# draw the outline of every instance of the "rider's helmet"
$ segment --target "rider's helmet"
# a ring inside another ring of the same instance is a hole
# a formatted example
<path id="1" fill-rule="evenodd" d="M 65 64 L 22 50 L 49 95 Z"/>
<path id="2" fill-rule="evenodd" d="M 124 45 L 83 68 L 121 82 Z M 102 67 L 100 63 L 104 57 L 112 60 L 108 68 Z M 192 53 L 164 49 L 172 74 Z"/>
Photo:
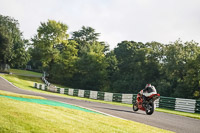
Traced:
<path id="1" fill-rule="evenodd" d="M 155 87 L 150 84 L 146 84 L 144 91 L 148 93 L 149 93 L 153 92 Z"/>
<path id="2" fill-rule="evenodd" d="M 146 84 L 145 89 L 152 86 L 151 85 L 151 84 Z"/>

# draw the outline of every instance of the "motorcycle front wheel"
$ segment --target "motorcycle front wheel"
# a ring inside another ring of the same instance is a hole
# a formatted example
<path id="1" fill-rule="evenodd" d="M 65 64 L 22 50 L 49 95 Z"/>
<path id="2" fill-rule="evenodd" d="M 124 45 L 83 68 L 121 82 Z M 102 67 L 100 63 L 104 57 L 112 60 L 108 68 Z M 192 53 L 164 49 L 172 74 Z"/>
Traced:
<path id="1" fill-rule="evenodd" d="M 146 114 L 149 115 L 153 114 L 154 110 L 154 103 L 151 102 L 147 105 L 146 110 Z"/>
<path id="2" fill-rule="evenodd" d="M 138 107 L 136 102 L 134 103 L 133 104 L 133 111 L 138 111 Z"/>

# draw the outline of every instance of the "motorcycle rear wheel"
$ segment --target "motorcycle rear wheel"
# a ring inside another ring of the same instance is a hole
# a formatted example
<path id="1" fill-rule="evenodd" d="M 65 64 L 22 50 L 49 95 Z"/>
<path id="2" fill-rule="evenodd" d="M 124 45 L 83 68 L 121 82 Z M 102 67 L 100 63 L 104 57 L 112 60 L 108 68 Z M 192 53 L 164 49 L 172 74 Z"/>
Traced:
<path id="1" fill-rule="evenodd" d="M 138 111 L 139 107 L 138 109 L 137 104 L 136 102 L 134 103 L 133 104 L 133 111 Z"/>
<path id="2" fill-rule="evenodd" d="M 154 111 L 154 103 L 150 102 L 152 103 L 149 103 L 148 107 L 146 109 L 146 114 L 148 115 L 152 115 Z"/>

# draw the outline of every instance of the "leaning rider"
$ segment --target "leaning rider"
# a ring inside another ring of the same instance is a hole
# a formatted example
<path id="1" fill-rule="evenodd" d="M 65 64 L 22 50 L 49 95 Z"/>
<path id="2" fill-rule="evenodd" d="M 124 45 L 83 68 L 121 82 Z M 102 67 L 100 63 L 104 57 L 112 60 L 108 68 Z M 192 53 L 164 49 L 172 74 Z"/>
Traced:
<path id="1" fill-rule="evenodd" d="M 152 92 L 153 92 L 157 93 L 155 87 L 150 84 L 146 84 L 145 88 L 140 91 L 139 93 L 141 97 L 142 97 L 144 102 L 146 101 L 146 97 L 150 95 L 147 95 Z"/>

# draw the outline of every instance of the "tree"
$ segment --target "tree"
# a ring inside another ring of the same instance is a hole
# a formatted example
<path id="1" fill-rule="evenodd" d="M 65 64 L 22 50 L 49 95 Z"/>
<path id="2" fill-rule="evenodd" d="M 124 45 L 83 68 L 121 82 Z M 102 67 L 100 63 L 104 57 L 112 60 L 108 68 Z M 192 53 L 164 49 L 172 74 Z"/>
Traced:
<path id="1" fill-rule="evenodd" d="M 15 62 L 11 64 L 13 65 L 12 66 L 16 68 L 26 68 L 26 66 L 28 62 L 30 59 L 30 55 L 28 51 L 26 51 L 26 47 L 28 42 L 28 40 L 22 40 L 18 42 L 14 45 L 13 50 L 13 59 L 12 57 L 11 62 Z"/>
<path id="2" fill-rule="evenodd" d="M 77 43 L 83 46 L 85 44 L 82 42 L 88 42 L 86 43 L 91 42 L 97 41 L 100 34 L 101 33 L 97 33 L 94 31 L 96 30 L 91 27 L 87 27 L 83 26 L 81 30 L 73 32 L 72 37 L 72 39 L 77 41 Z"/>
<path id="3" fill-rule="evenodd" d="M 29 60 L 28 65 L 32 66 L 31 67 L 31 69 L 36 70 L 34 71 L 42 72 L 43 70 L 41 59 L 42 55 L 42 53 L 38 47 L 30 47 L 28 48 L 28 52 L 31 56 L 30 61 Z"/>
<path id="4" fill-rule="evenodd" d="M 13 67 L 21 68 L 25 66 L 27 63 L 29 59 L 29 55 L 26 51 L 25 46 L 26 45 L 25 41 L 22 36 L 22 34 L 19 29 L 19 25 L 18 21 L 8 16 L 4 16 L 0 15 L 0 42 L 1 40 L 0 45 L 3 47 L 0 47 L 0 51 L 2 51 L 0 62 L 2 64 L 8 64 L 12 66 Z"/>
<path id="5" fill-rule="evenodd" d="M 107 69 L 107 64 L 106 60 L 105 53 L 108 49 L 108 44 L 104 42 L 99 42 L 98 40 L 100 33 L 96 33 L 94 28 L 88 27 L 83 26 L 81 30 L 73 32 L 72 36 L 72 40 L 74 40 L 78 43 L 77 47 L 78 51 L 78 56 L 79 58 L 76 64 L 77 68 L 77 71 L 73 79 L 74 84 L 76 88 L 82 88 L 94 90 L 106 90 L 108 86 L 107 76 L 106 67 Z"/>
<path id="6" fill-rule="evenodd" d="M 143 88 L 146 83 L 152 83 L 156 85 L 158 78 L 159 80 L 160 74 L 160 62 L 162 46 L 160 43 L 154 42 L 144 44 L 140 42 L 128 41 L 124 41 L 120 43 L 119 43 L 117 48 L 114 49 L 114 53 L 116 57 L 117 61 L 117 66 L 113 66 L 117 68 L 112 74 L 109 75 L 112 75 L 112 80 L 111 87 L 114 92 L 131 93 L 136 93 L 141 89 Z"/>
<path id="7" fill-rule="evenodd" d="M 118 61 L 114 52 L 114 50 L 110 51 L 110 52 L 106 54 L 106 61 L 108 65 L 108 67 L 106 69 L 108 77 L 108 86 L 109 86 L 108 90 L 105 91 L 114 92 L 114 87 L 113 89 L 112 84 L 116 79 L 116 78 L 115 74 L 118 73 L 119 70 L 118 65 Z"/>
<path id="8" fill-rule="evenodd" d="M 43 67 L 47 67 L 45 68 L 50 69 L 52 64 L 56 62 L 59 58 L 59 56 L 61 49 L 59 48 L 65 47 L 65 46 L 68 42 L 68 36 L 70 36 L 66 33 L 68 28 L 68 26 L 67 25 L 60 22 L 56 22 L 55 20 L 47 20 L 49 21 L 45 23 L 41 23 L 41 27 L 40 25 L 37 31 L 38 33 L 31 39 L 33 43 L 34 49 L 40 50 L 38 51 L 34 51 L 39 53 L 39 55 L 38 55 L 43 66 Z"/>
<path id="9" fill-rule="evenodd" d="M 135 93 L 140 89 L 141 89 L 143 81 L 143 74 L 142 69 L 141 69 L 144 63 L 145 53 L 143 52 L 146 52 L 140 49 L 144 48 L 144 44 L 143 43 L 139 43 L 132 41 L 124 41 L 120 43 L 119 43 L 117 48 L 114 49 L 114 52 L 118 61 L 118 65 L 119 71 L 118 71 L 114 74 L 115 78 L 115 80 L 112 84 L 112 87 L 116 93 L 117 92 Z"/>
<path id="10" fill-rule="evenodd" d="M 7 64 L 5 63 L 9 62 L 9 58 L 11 55 L 11 49 L 10 42 L 8 41 L 10 41 L 8 37 L 1 32 L 0 33 L 0 63 L 3 64 Z"/>
<path id="11" fill-rule="evenodd" d="M 30 50 L 32 57 L 33 64 L 42 64 L 42 69 L 46 71 L 49 75 L 49 80 L 55 83 L 59 83 L 74 87 L 73 86 L 72 77 L 73 77 L 75 72 L 76 72 L 76 64 L 78 57 L 77 58 L 78 49 L 76 48 L 78 44 L 73 40 L 68 40 L 68 36 L 67 31 L 68 27 L 66 24 L 52 20 L 47 20 L 49 21 L 45 23 L 41 23 L 37 31 L 39 33 L 32 38 L 33 44 L 33 48 L 30 49 Z"/>
<path id="12" fill-rule="evenodd" d="M 96 30 L 91 27 L 87 27 L 83 26 L 81 30 L 77 31 L 74 31 L 72 34 L 72 39 L 76 41 L 79 45 L 78 44 L 78 49 L 80 49 L 89 43 L 98 42 L 98 41 L 100 34 L 101 33 L 97 33 L 94 31 Z M 104 52 L 105 52 L 109 50 L 109 45 L 107 43 L 103 42 L 99 42 L 100 44 L 104 46 Z"/>
<path id="13" fill-rule="evenodd" d="M 80 52 L 82 56 L 79 59 L 77 63 L 77 67 L 78 71 L 75 76 L 74 78 L 74 82 L 76 86 L 76 88 L 95 90 L 106 90 L 107 74 L 106 70 L 107 66 L 107 65 L 104 52 L 103 53 L 104 48 L 101 44 L 97 42 L 92 42 L 94 43 L 87 43 L 84 48 L 82 48 Z"/>
<path id="14" fill-rule="evenodd" d="M 164 63 L 163 72 L 164 70 L 168 81 L 170 82 L 170 96 L 188 98 L 192 98 L 194 97 L 195 89 L 197 92 L 199 83 L 197 82 L 199 81 L 198 76 L 199 64 L 198 57 L 200 53 L 200 48 L 196 42 L 192 41 L 183 43 L 182 41 L 178 40 L 177 41 L 167 46 L 166 47 Z"/>
<path id="15" fill-rule="evenodd" d="M 49 74 L 52 76 L 51 79 L 52 80 L 55 82 L 67 85 L 68 86 L 74 87 L 75 82 L 73 85 L 73 77 L 76 72 L 77 72 L 77 68 L 76 64 L 78 59 L 77 53 L 78 55 L 78 50 L 76 48 L 77 44 L 78 45 L 75 41 L 71 40 L 69 40 L 67 44 L 66 43 L 60 52 L 59 58 L 60 57 L 51 67 L 52 67 L 50 72 L 49 70 Z"/>

